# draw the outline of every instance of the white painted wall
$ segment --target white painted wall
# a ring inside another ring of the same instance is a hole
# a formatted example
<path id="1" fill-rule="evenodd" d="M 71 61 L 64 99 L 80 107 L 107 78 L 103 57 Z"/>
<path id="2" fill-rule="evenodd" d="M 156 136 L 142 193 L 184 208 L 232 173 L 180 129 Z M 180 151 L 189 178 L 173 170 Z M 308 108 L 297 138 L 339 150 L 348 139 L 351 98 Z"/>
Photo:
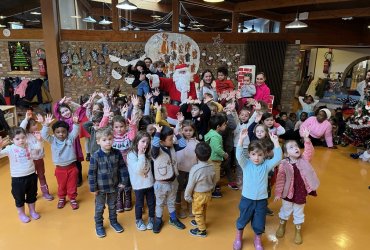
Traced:
<path id="1" fill-rule="evenodd" d="M 366 56 L 370 56 L 370 48 L 333 48 L 333 54 L 334 56 L 331 65 L 330 72 L 343 72 L 349 64 L 358 59 Z M 327 48 L 317 48 L 317 56 L 314 77 L 315 75 L 315 79 L 326 77 L 323 72 L 323 66 L 325 58 L 324 57 L 325 53 L 330 50 Z M 311 61 L 310 64 L 311 67 Z"/>

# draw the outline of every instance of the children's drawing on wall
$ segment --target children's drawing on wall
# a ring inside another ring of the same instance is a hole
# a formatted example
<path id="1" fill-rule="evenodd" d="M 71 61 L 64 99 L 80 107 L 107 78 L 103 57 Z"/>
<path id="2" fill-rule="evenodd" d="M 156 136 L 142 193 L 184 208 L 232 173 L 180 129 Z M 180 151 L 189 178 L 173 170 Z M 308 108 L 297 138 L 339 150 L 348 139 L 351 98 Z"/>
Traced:
<path id="1" fill-rule="evenodd" d="M 194 40 L 187 36 L 182 34 L 168 33 L 157 33 L 152 36 L 148 41 L 145 46 L 145 52 L 146 56 L 151 58 L 154 61 L 161 61 L 165 63 L 165 73 L 169 78 L 174 70 L 174 66 L 180 64 L 185 63 L 189 65 L 192 72 L 195 73 L 199 70 L 200 53 L 199 46 Z"/>

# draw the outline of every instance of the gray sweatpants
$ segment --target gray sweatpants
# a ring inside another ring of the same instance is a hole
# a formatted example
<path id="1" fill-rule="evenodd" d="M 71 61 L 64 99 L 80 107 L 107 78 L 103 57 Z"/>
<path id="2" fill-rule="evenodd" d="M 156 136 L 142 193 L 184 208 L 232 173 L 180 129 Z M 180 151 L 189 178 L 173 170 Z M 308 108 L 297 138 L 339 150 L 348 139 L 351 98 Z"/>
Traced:
<path id="1" fill-rule="evenodd" d="M 176 195 L 178 187 L 178 182 L 176 178 L 173 182 L 169 182 L 167 183 L 156 181 L 154 184 L 154 189 L 156 200 L 156 217 L 161 218 L 163 214 L 163 208 L 166 203 L 168 208 L 169 213 L 174 212 L 175 210 L 175 205 Z"/>

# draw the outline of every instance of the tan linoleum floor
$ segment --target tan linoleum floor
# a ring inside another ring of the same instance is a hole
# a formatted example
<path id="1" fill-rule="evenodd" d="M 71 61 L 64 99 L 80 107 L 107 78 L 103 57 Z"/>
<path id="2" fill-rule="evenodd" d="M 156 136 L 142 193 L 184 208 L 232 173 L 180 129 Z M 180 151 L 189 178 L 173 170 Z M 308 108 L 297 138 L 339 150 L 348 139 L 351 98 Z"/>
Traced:
<path id="1" fill-rule="evenodd" d="M 165 212 L 165 224 L 160 234 L 155 235 L 150 231 L 139 232 L 135 227 L 134 210 L 122 213 L 118 217 L 125 229 L 125 233 L 119 234 L 115 233 L 109 226 L 107 219 L 105 221 L 107 236 L 102 239 L 96 237 L 94 227 L 94 196 L 89 192 L 86 177 L 88 164 L 84 161 L 84 184 L 79 190 L 80 209 L 73 212 L 68 203 L 64 209 L 56 209 L 57 199 L 51 202 L 45 200 L 40 197 L 37 203 L 37 208 L 42 217 L 37 221 L 24 224 L 19 221 L 10 191 L 10 182 L 9 167 L 7 160 L 1 159 L 0 164 L 0 250 L 25 249 L 50 250 L 69 249 L 100 249 L 113 250 L 117 249 L 138 250 L 181 250 L 185 249 L 202 250 L 222 250 L 231 249 L 235 231 L 235 221 L 238 215 L 238 204 L 240 197 L 240 192 L 231 190 L 224 186 L 222 190 L 224 195 L 223 199 L 213 199 L 207 212 L 208 238 L 197 238 L 189 235 L 188 231 L 191 227 L 188 218 L 182 221 L 188 226 L 185 230 L 178 230 L 168 224 L 168 212 Z M 350 147 L 346 148 L 339 147 L 338 151 L 321 148 L 317 148 L 314 156 L 313 163 L 321 182 L 317 198 L 309 197 L 305 210 L 306 221 L 303 227 L 303 244 L 298 246 L 293 243 L 294 228 L 290 219 L 285 238 L 276 240 L 274 233 L 278 226 L 278 213 L 280 206 L 280 202 L 276 203 L 270 200 L 270 207 L 275 211 L 275 216 L 267 218 L 266 227 L 266 232 L 263 236 L 264 249 L 312 249 L 316 250 L 347 249 L 359 250 L 364 249 L 369 249 L 370 223 L 370 169 L 369 164 L 349 158 L 348 154 L 356 150 Z M 46 144 L 46 166 L 47 178 L 52 194 L 56 196 L 56 181 L 53 175 L 54 168 L 51 162 L 50 151 L 50 146 Z M 249 224 L 244 233 L 244 249 L 253 249 L 253 234 Z M 143 216 L 146 220 L 147 213 Z M 107 218 L 107 210 L 104 217 Z"/>

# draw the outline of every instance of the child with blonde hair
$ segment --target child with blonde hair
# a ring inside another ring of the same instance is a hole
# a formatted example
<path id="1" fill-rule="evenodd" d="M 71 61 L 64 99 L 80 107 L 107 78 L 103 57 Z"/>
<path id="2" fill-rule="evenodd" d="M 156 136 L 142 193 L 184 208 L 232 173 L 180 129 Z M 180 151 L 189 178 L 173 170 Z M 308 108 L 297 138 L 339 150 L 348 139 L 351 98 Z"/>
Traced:
<path id="1" fill-rule="evenodd" d="M 275 201 L 282 199 L 282 206 L 279 213 L 280 220 L 280 224 L 275 236 L 279 238 L 284 237 L 285 231 L 286 223 L 292 213 L 294 218 L 293 222 L 295 225 L 295 235 L 294 242 L 297 244 L 302 244 L 301 226 L 304 221 L 304 209 L 307 195 L 317 196 L 316 191 L 319 185 L 319 180 L 310 162 L 313 156 L 314 149 L 309 137 L 309 130 L 305 129 L 302 134 L 304 139 L 304 151 L 301 155 L 300 149 L 296 141 L 289 140 L 285 142 L 283 147 L 284 155 L 286 158 L 281 161 L 278 172 L 275 191 Z"/>

